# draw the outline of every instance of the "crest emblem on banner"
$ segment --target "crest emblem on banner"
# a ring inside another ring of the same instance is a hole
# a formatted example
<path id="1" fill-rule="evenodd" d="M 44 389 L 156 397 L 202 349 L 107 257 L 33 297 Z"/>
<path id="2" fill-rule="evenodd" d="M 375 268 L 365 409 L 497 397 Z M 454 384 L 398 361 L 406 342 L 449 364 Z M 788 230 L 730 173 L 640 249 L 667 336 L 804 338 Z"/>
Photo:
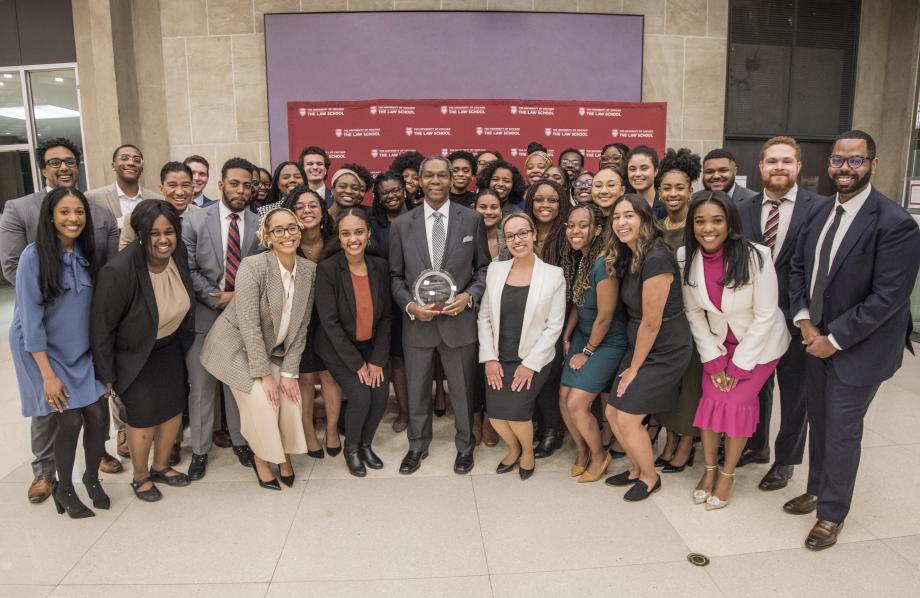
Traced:
<path id="1" fill-rule="evenodd" d="M 580 116 L 584 116 L 586 112 L 585 108 L 583 107 L 579 107 L 578 111 Z"/>
<path id="2" fill-rule="evenodd" d="M 339 129 L 335 129 L 335 133 L 336 137 L 341 137 L 342 135 L 342 129 L 338 128 Z"/>
<path id="3" fill-rule="evenodd" d="M 544 130 L 544 134 L 547 136 L 552 136 L 553 134 L 553 133 L 551 128 L 545 128 Z"/>
<path id="4" fill-rule="evenodd" d="M 441 150 L 441 154 L 443 157 L 447 157 L 449 153 L 449 152 L 448 148 L 442 148 Z"/>
<path id="5" fill-rule="evenodd" d="M 476 127 L 476 134 L 478 135 L 482 135 L 483 133 L 483 127 Z"/>
<path id="6" fill-rule="evenodd" d="M 377 113 L 377 107 L 376 105 L 372 105 L 369 109 L 371 114 L 374 115 Z"/>
<path id="7" fill-rule="evenodd" d="M 619 137 L 619 129 L 612 129 L 611 132 L 611 136 L 614 137 Z"/>
<path id="8" fill-rule="evenodd" d="M 307 113 L 307 109 L 305 108 L 300 108 L 299 107 L 298 112 L 301 117 L 305 117 Z"/>
<path id="9" fill-rule="evenodd" d="M 448 110 L 448 108 L 449 107 L 441 105 L 443 106 L 440 106 L 440 112 L 443 114 L 447 114 Z"/>
<path id="10" fill-rule="evenodd" d="M 377 158 L 379 154 L 378 150 L 376 149 L 372 149 L 371 151 L 371 155 L 373 158 Z"/>
<path id="11" fill-rule="evenodd" d="M 511 114 L 517 114 L 518 110 L 517 106 L 511 106 L 510 108 Z"/>
<path id="12" fill-rule="evenodd" d="M 413 128 L 411 127 L 406 127 L 405 130 L 406 135 L 408 136 L 412 136 L 413 134 Z"/>
<path id="13" fill-rule="evenodd" d="M 512 157 L 517 157 L 518 153 L 518 152 L 517 148 L 511 148 L 510 152 Z"/>

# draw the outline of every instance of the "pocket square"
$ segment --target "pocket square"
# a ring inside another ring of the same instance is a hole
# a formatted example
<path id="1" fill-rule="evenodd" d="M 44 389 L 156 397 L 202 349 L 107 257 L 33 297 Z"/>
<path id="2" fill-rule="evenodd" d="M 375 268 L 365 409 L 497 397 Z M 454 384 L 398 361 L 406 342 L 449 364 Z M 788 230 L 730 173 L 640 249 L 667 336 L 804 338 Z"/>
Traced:
<path id="1" fill-rule="evenodd" d="M 465 243 L 470 242 L 473 240 L 473 236 L 471 235 L 467 235 L 462 239 L 462 243 Z"/>

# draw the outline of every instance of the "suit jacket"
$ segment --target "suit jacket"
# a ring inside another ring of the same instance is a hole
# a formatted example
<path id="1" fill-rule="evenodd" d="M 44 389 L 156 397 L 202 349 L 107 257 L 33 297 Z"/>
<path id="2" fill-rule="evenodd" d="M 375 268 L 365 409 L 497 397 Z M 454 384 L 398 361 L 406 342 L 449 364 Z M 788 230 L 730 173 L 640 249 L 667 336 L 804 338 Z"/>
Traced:
<path id="1" fill-rule="evenodd" d="M 42 191 L 7 201 L 0 219 L 0 264 L 4 277 L 15 286 L 16 271 L 21 253 L 29 243 L 34 242 L 37 236 L 37 226 L 41 204 L 48 192 Z M 96 252 L 95 259 L 100 269 L 109 257 L 118 252 L 118 229 L 115 217 L 111 211 L 90 201 L 90 212 L 93 223 Z"/>
<path id="2" fill-rule="evenodd" d="M 911 333 L 910 297 L 920 265 L 920 230 L 915 220 L 901 207 L 873 188 L 841 241 L 830 267 L 824 294 L 822 332 L 833 335 L 841 349 L 830 358 L 837 376 L 848 385 L 861 386 L 877 384 L 892 376 L 901 364 L 905 347 L 912 352 Z M 809 307 L 811 281 L 817 262 L 818 238 L 836 202 L 829 201 L 816 209 L 799 237 L 790 268 L 790 308 L 793 315 Z"/>
<path id="3" fill-rule="evenodd" d="M 796 240 L 816 206 L 822 206 L 831 200 L 826 197 L 815 194 L 799 187 L 797 192 L 791 219 L 785 239 L 779 253 L 774 261 L 779 291 L 779 303 L 791 332 L 798 329 L 792 324 L 792 315 L 789 308 L 789 270 L 792 257 L 795 251 Z M 764 240 L 761 225 L 762 208 L 764 200 L 764 193 L 756 193 L 740 201 L 738 205 L 741 216 L 744 237 L 753 242 L 762 244 Z"/>
<path id="4" fill-rule="evenodd" d="M 328 186 L 325 186 L 324 197 L 327 207 L 331 207 L 334 201 L 333 196 L 331 190 Z"/>
<path id="5" fill-rule="evenodd" d="M 201 197 L 201 202 L 199 203 L 194 200 L 198 198 L 193 198 L 192 203 L 197 206 L 201 208 L 205 208 L 218 203 L 218 201 L 207 197 L 207 196 L 203 194 L 199 197 Z"/>
<path id="6" fill-rule="evenodd" d="M 732 192 L 731 197 L 737 204 L 744 200 L 749 199 L 753 197 L 758 194 L 758 193 L 743 186 L 735 182 Z"/>
<path id="7" fill-rule="evenodd" d="M 134 244 L 111 258 L 100 271 L 93 298 L 91 329 L 91 344 L 96 374 L 100 381 L 113 384 L 117 392 L 122 392 L 131 385 L 146 363 L 156 341 L 158 325 L 158 309 L 148 269 L 142 249 L 139 244 Z M 189 295 L 190 307 L 177 332 L 185 353 L 194 341 L 194 293 L 184 247 L 180 242 L 173 257 Z"/>
<path id="8" fill-rule="evenodd" d="M 126 218 L 123 223 L 120 234 L 118 247 L 120 251 L 137 239 L 137 235 L 130 222 L 130 218 Z M 179 217 L 184 219 L 185 215 L 202 209 L 193 203 L 189 203 L 184 212 Z"/>
<path id="9" fill-rule="evenodd" d="M 353 372 L 357 372 L 366 362 L 355 346 L 356 326 L 356 299 L 346 256 L 341 251 L 322 261 L 317 267 L 316 294 L 322 299 L 315 304 L 321 325 L 316 332 L 314 349 L 326 363 L 339 361 Z M 386 260 L 377 256 L 365 255 L 373 309 L 372 352 L 368 362 L 381 367 L 386 364 L 390 351 L 391 309 L 392 301 L 390 291 L 388 264 Z"/>
<path id="10" fill-rule="evenodd" d="M 491 260 L 482 219 L 475 211 L 450 202 L 445 251 L 442 268 L 452 275 L 457 285 L 458 292 L 468 292 L 473 299 L 474 305 L 481 299 L 485 286 L 486 271 Z M 390 244 L 389 259 L 392 293 L 398 307 L 406 314 L 405 308 L 414 300 L 411 289 L 419 275 L 432 267 L 426 234 L 424 206 L 419 206 L 396 219 L 390 226 Z M 465 346 L 477 341 L 476 315 L 474 309 L 466 309 L 455 317 L 438 316 L 429 322 L 417 321 L 405 316 L 403 329 L 404 341 L 411 346 L 424 347 L 436 347 L 442 342 L 451 347 Z"/>
<path id="11" fill-rule="evenodd" d="M 122 218 L 122 210 L 116 187 L 116 182 L 106 186 L 86 191 L 85 195 L 88 200 L 110 209 L 117 219 Z M 164 199 L 159 193 L 143 187 L 138 187 L 142 200 L 149 199 Z"/>
<path id="12" fill-rule="evenodd" d="M 201 355 L 201 363 L 208 372 L 231 388 L 250 393 L 255 380 L 271 373 L 271 364 L 280 365 L 281 372 L 295 377 L 299 375 L 301 355 L 304 349 L 314 298 L 315 265 L 307 259 L 296 256 L 295 261 L 296 272 L 290 318 L 287 332 L 281 344 L 276 344 L 283 311 L 284 290 L 277 258 L 272 250 L 243 259 L 237 272 L 234 298 L 213 325 L 205 340 Z"/>
<path id="13" fill-rule="evenodd" d="M 716 308 L 709 297 L 705 281 L 703 259 L 698 249 L 691 265 L 689 284 L 682 284 L 682 292 L 686 314 L 702 364 L 727 355 L 725 341 L 729 327 L 739 342 L 731 360 L 739 369 L 752 370 L 759 364 L 768 363 L 783 356 L 788 348 L 790 337 L 783 314 L 777 304 L 778 292 L 777 279 L 769 248 L 761 245 L 754 245 L 763 260 L 763 267 L 759 269 L 756 260 L 752 259 L 751 268 L 751 282 L 737 289 L 723 287 L 720 309 Z M 677 258 L 683 270 L 686 259 L 686 247 L 680 247 L 677 251 Z"/>
<path id="14" fill-rule="evenodd" d="M 218 286 L 224 274 L 226 253 L 222 238 L 219 205 L 215 203 L 207 208 L 188 213 L 183 219 L 182 238 L 187 248 L 191 276 L 196 295 L 196 332 L 206 333 L 213 324 L 219 313 L 216 308 L 217 298 L 209 294 L 223 291 Z M 260 246 L 256 234 L 259 222 L 258 217 L 248 210 L 242 210 L 241 214 L 244 222 L 241 244 L 242 258 L 259 252 Z"/>
<path id="15" fill-rule="evenodd" d="M 518 353 L 524 366 L 539 373 L 555 356 L 556 343 L 563 328 L 566 314 L 565 277 L 561 268 L 547 264 L 536 257 L 525 307 Z M 501 296 L 514 260 L 492 262 L 489 266 L 486 279 L 486 286 L 478 316 L 479 362 L 498 360 L 498 353 L 501 312 Z"/>

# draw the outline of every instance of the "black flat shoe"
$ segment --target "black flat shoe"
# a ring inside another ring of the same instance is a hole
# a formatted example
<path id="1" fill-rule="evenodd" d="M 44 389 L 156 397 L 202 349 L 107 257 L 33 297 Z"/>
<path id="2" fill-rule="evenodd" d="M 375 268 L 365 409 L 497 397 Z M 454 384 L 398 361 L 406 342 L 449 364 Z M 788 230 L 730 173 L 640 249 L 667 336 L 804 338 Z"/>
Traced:
<path id="1" fill-rule="evenodd" d="M 636 482 L 639 478 L 629 478 L 630 471 L 626 470 L 618 474 L 609 477 L 605 479 L 605 484 L 611 486 L 619 487 L 623 486 L 627 486 Z"/>
<path id="2" fill-rule="evenodd" d="M 281 489 L 278 479 L 273 477 L 270 481 L 263 481 L 261 478 L 254 462 L 253 463 L 252 468 L 256 475 L 259 486 L 266 489 L 280 491 Z"/>
<path id="3" fill-rule="evenodd" d="M 528 479 L 534 474 L 535 468 L 526 469 L 522 467 L 519 467 L 519 476 L 522 481 Z"/>
<path id="4" fill-rule="evenodd" d="M 351 448 L 344 451 L 344 458 L 350 474 L 356 477 L 362 478 L 366 476 L 367 472 L 365 465 L 360 456 L 358 449 Z"/>
<path id="5" fill-rule="evenodd" d="M 370 444 L 363 443 L 359 445 L 358 454 L 362 462 L 368 467 L 372 469 L 379 470 L 383 468 L 384 464 L 380 458 L 373 451 Z"/>
<path id="6" fill-rule="evenodd" d="M 325 447 L 326 454 L 327 452 L 330 457 L 334 457 L 342 452 L 342 445 L 335 447 L 329 447 L 327 444 Z"/>
<path id="7" fill-rule="evenodd" d="M 64 488 L 55 480 L 52 489 L 52 497 L 58 514 L 62 514 L 66 511 L 70 518 L 75 519 L 94 517 L 95 513 L 83 504 L 77 496 L 73 487 Z"/>
<path id="8" fill-rule="evenodd" d="M 690 452 L 688 458 L 683 465 L 677 466 L 674 465 L 670 462 L 667 463 L 662 470 L 662 473 L 676 473 L 684 471 L 685 468 L 689 466 L 692 467 L 694 462 L 695 454 L 695 447 L 693 447 Z"/>
<path id="9" fill-rule="evenodd" d="M 630 502 L 635 502 L 643 500 L 647 498 L 652 494 L 661 489 L 661 478 L 660 475 L 652 488 L 648 489 L 647 485 L 642 480 L 637 480 L 633 486 L 624 496 L 624 500 Z"/>
<path id="10" fill-rule="evenodd" d="M 162 494 L 149 477 L 147 477 L 140 480 L 131 482 L 131 486 L 134 492 L 135 496 L 141 500 L 148 502 L 154 502 L 158 501 L 162 498 Z M 151 488 L 144 491 L 138 489 L 146 483 L 151 481 Z"/>
<path id="11" fill-rule="evenodd" d="M 82 479 L 87 492 L 91 499 L 94 507 L 98 509 L 107 510 L 110 508 L 110 499 L 103 489 L 98 478 L 99 477 L 91 478 L 85 473 Z"/>
<path id="12" fill-rule="evenodd" d="M 514 462 L 510 464 L 506 464 L 500 461 L 496 469 L 496 474 L 504 474 L 513 471 L 515 467 L 518 463 L 521 457 L 518 457 Z"/>
<path id="13" fill-rule="evenodd" d="M 159 470 L 150 469 L 150 479 L 156 482 L 160 482 L 173 487 L 182 487 L 190 485 L 190 481 L 188 476 L 169 467 Z M 165 475 L 171 471 L 173 471 L 177 474 L 172 476 Z"/>
<path id="14" fill-rule="evenodd" d="M 670 461 L 663 458 L 659 456 L 655 461 L 654 463 L 654 467 L 657 468 L 664 467 L 668 465 L 669 465 Z"/>
<path id="15" fill-rule="evenodd" d="M 421 461 L 428 456 L 428 450 L 422 451 L 409 450 L 403 459 L 400 465 L 399 472 L 400 474 L 407 475 L 412 474 L 420 468 Z"/>
<path id="16" fill-rule="evenodd" d="M 323 459 L 325 455 L 323 448 L 313 451 L 314 450 L 308 450 L 307 453 L 308 456 L 315 459 Z"/>

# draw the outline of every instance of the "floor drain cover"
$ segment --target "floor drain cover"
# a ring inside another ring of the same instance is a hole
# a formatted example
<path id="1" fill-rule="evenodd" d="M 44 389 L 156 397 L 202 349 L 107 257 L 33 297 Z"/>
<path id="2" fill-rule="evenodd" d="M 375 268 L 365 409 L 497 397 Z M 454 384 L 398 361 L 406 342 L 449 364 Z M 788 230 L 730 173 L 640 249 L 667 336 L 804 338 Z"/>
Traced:
<path id="1" fill-rule="evenodd" d="M 702 567 L 708 565 L 710 561 L 709 558 L 704 555 L 696 553 L 692 553 L 687 556 L 687 560 L 693 565 Z"/>

